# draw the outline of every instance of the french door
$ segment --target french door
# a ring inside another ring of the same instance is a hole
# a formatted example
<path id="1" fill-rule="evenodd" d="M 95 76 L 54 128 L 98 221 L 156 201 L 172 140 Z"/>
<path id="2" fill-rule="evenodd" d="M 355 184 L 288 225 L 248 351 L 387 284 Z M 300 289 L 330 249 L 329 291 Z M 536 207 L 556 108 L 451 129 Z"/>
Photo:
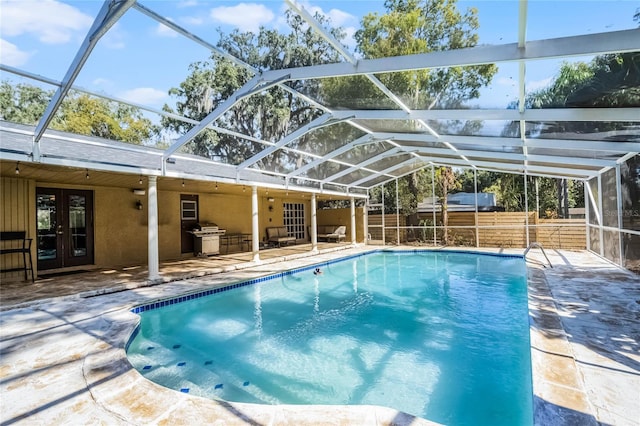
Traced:
<path id="1" fill-rule="evenodd" d="M 43 270 L 90 264 L 94 263 L 93 226 L 93 192 L 85 190 L 46 188 L 37 188 L 36 193 L 37 224 L 38 270 Z"/>

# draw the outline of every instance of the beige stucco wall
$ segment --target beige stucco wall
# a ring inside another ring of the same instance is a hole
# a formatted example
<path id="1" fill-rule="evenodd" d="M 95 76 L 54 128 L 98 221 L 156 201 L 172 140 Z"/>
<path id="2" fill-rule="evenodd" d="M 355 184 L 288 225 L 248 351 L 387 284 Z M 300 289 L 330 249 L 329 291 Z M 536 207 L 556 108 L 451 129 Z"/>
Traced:
<path id="1" fill-rule="evenodd" d="M 27 179 L 6 177 L 1 180 L 2 184 L 0 198 L 2 202 L 0 227 L 2 231 L 26 230 L 28 235 L 34 239 L 33 250 L 33 260 L 37 259 L 36 244 L 37 240 L 35 194 L 36 187 L 68 188 L 92 190 L 94 195 L 94 266 L 102 268 L 146 263 L 148 250 L 148 195 L 137 196 L 128 188 L 123 188 L 83 185 L 76 186 L 46 183 Z M 247 188 L 246 193 L 233 195 L 218 193 L 199 194 L 199 217 L 201 222 L 214 222 L 229 233 L 252 233 L 251 202 L 251 189 Z M 178 259 L 191 254 L 181 254 L 180 202 L 181 191 L 158 191 L 159 254 L 160 260 Z M 283 225 L 283 203 L 301 203 L 305 205 L 305 223 L 310 226 L 310 197 L 290 196 L 276 197 L 270 203 L 269 196 L 260 196 L 258 200 L 259 222 L 259 240 L 266 240 L 266 227 Z M 318 224 L 343 224 L 347 226 L 347 239 L 350 240 L 350 209 L 318 210 Z M 363 209 L 356 209 L 357 241 L 363 241 L 363 232 L 361 228 Z M 2 274 L 2 279 L 21 278 L 21 272 Z M 7 256 L 2 265 L 14 263 L 18 260 Z M 139 210 L 136 205 L 137 199 L 143 203 L 143 209 Z"/>
<path id="2" fill-rule="evenodd" d="M 147 219 L 146 200 L 143 200 L 144 210 L 138 210 L 135 205 L 136 200 L 140 198 L 132 194 L 131 190 L 120 188 L 95 187 L 94 192 L 94 251 L 95 265 L 102 267 L 132 264 L 146 261 L 147 255 Z"/>

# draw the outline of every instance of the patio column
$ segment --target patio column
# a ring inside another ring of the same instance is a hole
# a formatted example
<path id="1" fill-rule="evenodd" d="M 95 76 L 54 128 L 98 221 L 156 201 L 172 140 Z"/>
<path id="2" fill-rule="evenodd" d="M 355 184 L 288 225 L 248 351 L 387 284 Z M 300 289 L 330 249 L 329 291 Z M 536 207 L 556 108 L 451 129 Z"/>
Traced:
<path id="1" fill-rule="evenodd" d="M 527 177 L 527 173 L 525 170 L 524 177 L 524 181 L 525 211 L 525 227 L 526 243 L 526 247 L 529 247 L 530 243 L 529 222 L 528 215 L 529 217 L 528 202 L 528 194 L 527 185 L 528 181 Z"/>
<path id="2" fill-rule="evenodd" d="M 385 216 L 385 205 L 384 188 L 384 184 L 385 183 L 381 184 L 381 190 L 382 210 L 382 219 L 381 224 L 382 222 L 382 245 L 386 245 L 386 241 Z"/>
<path id="3" fill-rule="evenodd" d="M 311 227 L 310 231 L 311 235 L 311 242 L 312 246 L 311 253 L 318 253 L 317 236 L 317 219 L 316 198 L 316 194 L 312 192 L 311 197 Z"/>
<path id="4" fill-rule="evenodd" d="M 157 176 L 149 176 L 148 179 L 148 280 L 153 282 L 159 280 L 160 276 L 159 271 L 159 259 L 158 236 L 158 214 L 157 191 Z"/>
<path id="5" fill-rule="evenodd" d="M 400 244 L 400 224 L 399 219 L 400 215 L 399 200 L 399 185 L 398 178 L 395 179 L 396 199 L 396 245 L 399 246 Z"/>
<path id="6" fill-rule="evenodd" d="M 437 239 L 436 216 L 436 210 L 435 175 L 435 168 L 433 164 L 431 164 L 431 170 L 432 192 L 432 211 L 433 225 L 432 223 L 433 229 L 433 242 L 434 248 L 437 244 Z"/>
<path id="7" fill-rule="evenodd" d="M 475 212 L 474 216 L 475 226 L 475 240 L 476 248 L 480 247 L 479 246 L 479 224 L 478 201 L 478 196 L 477 173 L 477 169 L 475 168 L 473 169 L 474 173 L 474 184 Z"/>
<path id="8" fill-rule="evenodd" d="M 363 212 L 363 241 L 365 245 L 369 245 L 370 238 L 369 227 L 368 216 L 369 206 L 370 194 L 368 188 L 367 191 L 367 197 L 365 201 Z"/>
<path id="9" fill-rule="evenodd" d="M 258 191 L 257 186 L 253 185 L 252 188 L 252 250 L 253 254 L 252 261 L 255 262 L 260 262 L 259 249 L 259 227 L 258 204 Z"/>
<path id="10" fill-rule="evenodd" d="M 356 236 L 356 222 L 355 205 L 355 201 L 354 197 L 350 197 L 350 203 L 351 225 L 351 241 L 353 246 L 357 245 Z"/>

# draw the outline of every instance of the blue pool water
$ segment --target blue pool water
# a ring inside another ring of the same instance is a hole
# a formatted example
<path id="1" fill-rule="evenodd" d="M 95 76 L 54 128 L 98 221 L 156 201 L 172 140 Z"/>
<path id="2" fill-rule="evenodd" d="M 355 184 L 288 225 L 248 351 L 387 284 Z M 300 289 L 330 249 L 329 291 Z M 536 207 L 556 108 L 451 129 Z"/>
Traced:
<path id="1" fill-rule="evenodd" d="M 128 348 L 129 361 L 145 377 L 167 387 L 196 395 L 230 401 L 272 404 L 367 404 L 387 406 L 440 423 L 452 425 L 530 425 L 532 421 L 532 395 L 525 265 L 522 258 L 447 252 L 379 252 L 321 266 L 323 275 L 314 275 L 311 269 L 141 313 L 140 329 Z"/>

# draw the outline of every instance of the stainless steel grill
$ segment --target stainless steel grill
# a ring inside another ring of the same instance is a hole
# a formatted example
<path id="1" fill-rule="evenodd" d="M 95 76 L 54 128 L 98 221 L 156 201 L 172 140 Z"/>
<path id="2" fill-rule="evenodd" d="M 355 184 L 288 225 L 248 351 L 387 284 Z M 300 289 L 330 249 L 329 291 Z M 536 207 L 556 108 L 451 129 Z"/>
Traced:
<path id="1" fill-rule="evenodd" d="M 196 227 L 191 232 L 194 236 L 194 254 L 197 256 L 206 256 L 220 253 L 220 236 L 225 234 L 226 230 L 219 228 L 217 224 L 211 223 L 206 223 L 204 224 L 196 224 Z"/>

